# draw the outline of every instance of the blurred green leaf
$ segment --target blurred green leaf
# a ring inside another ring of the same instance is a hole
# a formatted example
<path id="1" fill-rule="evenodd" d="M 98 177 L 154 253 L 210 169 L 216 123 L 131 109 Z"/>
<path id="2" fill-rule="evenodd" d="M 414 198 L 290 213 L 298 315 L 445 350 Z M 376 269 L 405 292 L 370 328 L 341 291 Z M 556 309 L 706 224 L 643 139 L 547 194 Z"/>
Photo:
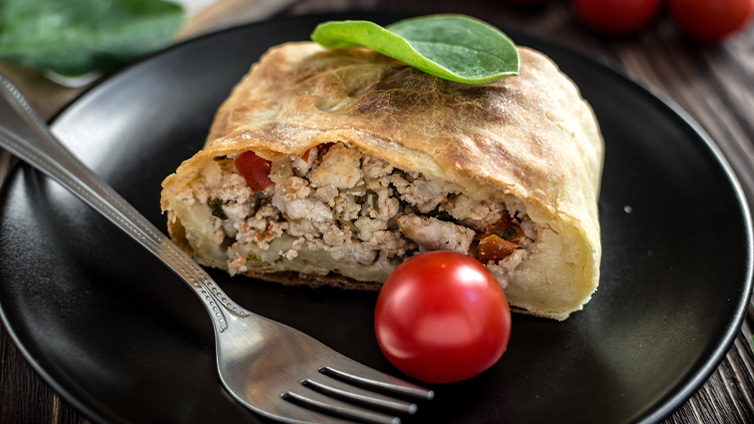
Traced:
<path id="1" fill-rule="evenodd" d="M 18 65 L 55 72 L 67 76 L 81 75 L 94 71 L 106 71 L 114 69 L 146 53 L 160 48 L 170 43 L 184 21 L 183 8 L 179 5 L 161 0 L 0 0 L 0 59 Z"/>

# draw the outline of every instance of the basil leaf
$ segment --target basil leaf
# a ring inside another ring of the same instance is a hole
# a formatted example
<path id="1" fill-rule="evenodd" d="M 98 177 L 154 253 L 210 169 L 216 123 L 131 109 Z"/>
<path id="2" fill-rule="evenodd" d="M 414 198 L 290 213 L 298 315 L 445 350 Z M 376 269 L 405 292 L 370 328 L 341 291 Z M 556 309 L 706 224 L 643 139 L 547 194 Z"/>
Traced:
<path id="1" fill-rule="evenodd" d="M 327 48 L 344 48 L 361 46 L 373 49 L 385 55 L 404 62 L 424 72 L 442 78 L 463 83 L 478 84 L 490 82 L 509 76 L 517 75 L 519 71 L 519 55 L 514 43 L 503 33 L 495 27 L 475 19 L 461 15 L 430 15 L 428 16 L 408 19 L 383 27 L 369 21 L 334 21 L 323 23 L 317 26 L 311 36 L 312 40 Z"/>
<path id="2" fill-rule="evenodd" d="M 0 59 L 23 66 L 55 72 L 67 76 L 77 76 L 96 71 L 106 71 L 114 69 L 143 54 L 164 46 L 170 42 L 183 23 L 184 15 L 182 7 L 176 4 L 160 0 L 0 0 Z"/>

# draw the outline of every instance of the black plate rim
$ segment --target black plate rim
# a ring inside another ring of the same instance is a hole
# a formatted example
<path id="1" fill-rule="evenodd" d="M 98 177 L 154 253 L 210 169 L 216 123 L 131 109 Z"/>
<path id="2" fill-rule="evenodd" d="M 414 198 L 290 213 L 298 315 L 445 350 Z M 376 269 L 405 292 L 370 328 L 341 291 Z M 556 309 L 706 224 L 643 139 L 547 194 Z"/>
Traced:
<path id="1" fill-rule="evenodd" d="M 731 317 L 729 325 L 722 337 L 722 341 L 710 354 L 704 355 L 703 362 L 687 381 L 678 385 L 663 399 L 659 401 L 642 416 L 637 418 L 636 423 L 654 423 L 659 422 L 674 412 L 702 386 L 722 362 L 737 336 L 746 314 L 746 308 L 751 299 L 754 282 L 754 233 L 751 214 L 744 190 L 733 169 L 720 149 L 703 127 L 677 103 L 662 93 L 657 92 L 641 81 L 626 74 L 613 64 L 597 60 L 581 52 L 565 46 L 556 41 L 517 31 L 509 33 L 534 39 L 552 48 L 566 51 L 580 60 L 614 74 L 633 86 L 647 100 L 658 103 L 690 128 L 707 147 L 726 175 L 737 198 L 744 220 L 747 257 L 745 282 L 735 316 Z M 62 107 L 49 119 L 48 124 L 53 127 L 56 120 L 80 102 L 100 89 L 106 89 L 108 84 L 122 75 L 166 53 L 220 34 L 268 24 L 275 21 L 309 20 L 370 19 L 386 19 L 395 20 L 420 15 L 419 13 L 354 11 L 350 12 L 329 12 L 280 17 L 233 26 L 185 40 L 149 54 L 113 73 L 102 76 Z M 5 309 L 0 301 L 0 318 L 7 333 L 23 357 L 53 390 L 86 417 L 97 422 L 125 422 L 107 407 L 78 387 L 75 381 L 62 377 L 56 378 L 36 360 L 33 354 L 21 341 L 19 336 L 9 325 Z M 6 177 L 31 167 L 15 159 L 6 173 Z"/>
<path id="2" fill-rule="evenodd" d="M 724 171 L 735 191 L 744 220 L 746 231 L 746 241 L 747 257 L 745 281 L 745 286 L 738 306 L 736 315 L 732 318 L 724 335 L 723 340 L 691 379 L 684 385 L 678 387 L 675 394 L 670 396 L 665 405 L 648 414 L 637 422 L 642 424 L 657 423 L 668 417 L 679 408 L 701 388 L 720 365 L 736 339 L 746 316 L 747 306 L 752 300 L 752 293 L 754 286 L 754 239 L 752 218 L 748 201 L 742 186 L 732 167 L 720 149 L 707 132 L 694 118 L 679 105 L 666 96 L 653 90 L 639 81 L 628 76 L 614 68 L 603 64 L 607 69 L 625 78 L 655 101 L 660 103 L 676 115 L 692 129 L 705 144 Z"/>

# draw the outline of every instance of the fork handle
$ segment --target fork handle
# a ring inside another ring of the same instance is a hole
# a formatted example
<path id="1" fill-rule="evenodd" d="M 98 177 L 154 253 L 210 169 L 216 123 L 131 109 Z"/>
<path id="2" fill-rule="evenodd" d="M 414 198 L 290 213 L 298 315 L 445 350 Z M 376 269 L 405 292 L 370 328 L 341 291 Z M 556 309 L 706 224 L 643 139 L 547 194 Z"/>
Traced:
<path id="1" fill-rule="evenodd" d="M 188 255 L 152 224 L 100 177 L 71 153 L 51 132 L 48 127 L 34 111 L 16 87 L 5 76 L 0 75 L 2 99 L 0 103 L 0 146 L 55 180 L 72 192 L 155 255 L 188 284 L 201 300 L 213 321 L 217 331 L 222 332 L 228 328 L 228 313 L 243 318 L 254 315 L 232 301 L 200 266 Z"/>

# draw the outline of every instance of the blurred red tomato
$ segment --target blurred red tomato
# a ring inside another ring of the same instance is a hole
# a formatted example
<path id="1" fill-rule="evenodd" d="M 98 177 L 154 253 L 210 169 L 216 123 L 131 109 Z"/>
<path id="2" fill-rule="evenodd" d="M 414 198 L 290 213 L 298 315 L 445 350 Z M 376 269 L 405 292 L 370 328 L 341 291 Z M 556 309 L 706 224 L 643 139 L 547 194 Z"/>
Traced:
<path id="1" fill-rule="evenodd" d="M 613 35 L 627 35 L 636 32 L 647 24 L 657 13 L 660 4 L 660 0 L 570 0 L 571 9 L 578 20 L 591 29 L 600 32 Z"/>
<path id="2" fill-rule="evenodd" d="M 754 11 L 754 0 L 669 0 L 669 13 L 678 26 L 687 34 L 696 39 L 706 41 L 719 41 L 742 29 L 751 18 Z"/>
<path id="3" fill-rule="evenodd" d="M 524 6 L 541 5 L 546 3 L 550 1 L 551 0 L 502 0 L 503 3 L 508 4 L 519 6 Z"/>

